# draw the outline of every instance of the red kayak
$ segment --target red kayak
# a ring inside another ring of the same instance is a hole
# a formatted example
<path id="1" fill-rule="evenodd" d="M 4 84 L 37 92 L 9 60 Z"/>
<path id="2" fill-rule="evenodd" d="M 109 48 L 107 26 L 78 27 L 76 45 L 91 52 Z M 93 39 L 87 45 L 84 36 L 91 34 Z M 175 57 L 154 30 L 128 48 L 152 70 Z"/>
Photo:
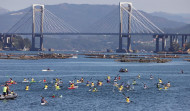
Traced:
<path id="1" fill-rule="evenodd" d="M 68 89 L 75 89 L 75 87 L 68 87 Z"/>
<path id="2" fill-rule="evenodd" d="M 16 84 L 18 83 L 14 82 L 12 83 L 6 83 L 9 85 Z"/>

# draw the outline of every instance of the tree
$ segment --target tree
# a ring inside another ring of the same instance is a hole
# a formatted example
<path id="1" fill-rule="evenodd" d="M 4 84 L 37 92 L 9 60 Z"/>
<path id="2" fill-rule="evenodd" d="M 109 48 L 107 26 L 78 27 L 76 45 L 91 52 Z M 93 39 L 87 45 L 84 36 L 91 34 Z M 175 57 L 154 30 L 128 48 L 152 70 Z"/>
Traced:
<path id="1" fill-rule="evenodd" d="M 174 41 L 169 49 L 169 51 L 170 51 L 174 52 L 179 51 L 180 47 L 181 46 L 177 43 L 175 42 Z"/>
<path id="2" fill-rule="evenodd" d="M 29 39 L 28 38 L 24 38 L 24 39 L 20 36 L 16 36 L 15 38 L 14 36 L 12 40 L 14 48 L 21 50 L 25 48 L 23 47 L 27 48 L 30 48 L 31 47 L 31 43 Z"/>

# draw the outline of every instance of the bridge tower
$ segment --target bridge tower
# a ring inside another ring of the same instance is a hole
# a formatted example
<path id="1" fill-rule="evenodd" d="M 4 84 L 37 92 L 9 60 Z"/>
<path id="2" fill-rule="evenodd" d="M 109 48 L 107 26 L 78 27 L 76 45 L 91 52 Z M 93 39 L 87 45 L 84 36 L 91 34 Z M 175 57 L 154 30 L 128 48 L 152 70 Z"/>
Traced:
<path id="1" fill-rule="evenodd" d="M 42 51 L 43 49 L 43 27 L 44 13 L 44 5 L 37 4 L 33 4 L 32 9 L 33 9 L 33 13 L 32 28 L 32 46 L 31 50 L 34 51 Z M 39 31 L 36 31 L 36 26 L 37 28 L 36 24 L 37 26 L 36 21 L 36 13 L 40 13 L 40 25 L 39 23 L 40 27 L 39 33 L 35 33 Z M 37 49 L 36 47 L 36 43 L 35 40 L 36 42 L 36 37 L 39 37 L 40 39 L 40 45 Z"/>
<path id="2" fill-rule="evenodd" d="M 127 9 L 129 13 L 128 14 L 128 27 L 127 38 L 127 52 L 131 52 L 131 34 L 130 36 L 131 30 L 131 21 L 132 7 L 132 3 L 128 2 L 120 2 L 119 5 L 119 18 L 120 16 L 119 21 L 119 34 L 120 32 L 119 37 L 119 49 L 115 52 L 126 52 L 126 49 L 125 51 L 122 47 L 122 38 L 126 36 L 122 34 L 123 32 L 123 27 L 122 29 L 123 23 L 123 10 L 121 5 L 126 4 L 129 6 L 125 8 Z"/>

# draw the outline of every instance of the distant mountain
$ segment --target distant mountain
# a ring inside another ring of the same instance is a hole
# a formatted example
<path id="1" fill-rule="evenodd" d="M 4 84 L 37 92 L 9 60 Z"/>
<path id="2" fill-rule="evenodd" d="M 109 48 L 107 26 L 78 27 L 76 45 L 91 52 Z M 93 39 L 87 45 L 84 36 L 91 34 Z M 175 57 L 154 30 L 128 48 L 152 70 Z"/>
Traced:
<path id="1" fill-rule="evenodd" d="M 178 33 L 189 34 L 190 32 L 190 24 L 188 24 L 184 26 L 179 28 L 173 29 L 171 29 L 171 32 Z"/>
<path id="2" fill-rule="evenodd" d="M 173 14 L 162 12 L 154 12 L 149 14 L 160 17 L 165 18 L 169 20 L 171 20 L 179 22 L 189 23 L 190 25 L 190 14 Z"/>
<path id="3" fill-rule="evenodd" d="M 3 14 L 8 13 L 10 11 L 6 9 L 0 7 L 0 15 Z"/>
<path id="4" fill-rule="evenodd" d="M 118 6 L 114 5 L 93 5 L 81 4 L 83 5 L 75 4 L 60 4 L 58 5 L 48 5 L 44 7 L 48 9 L 48 10 L 52 12 L 57 16 L 64 19 L 66 23 L 67 23 L 74 27 L 80 31 L 83 31 L 88 29 L 91 25 L 96 23 L 99 20 L 114 10 L 118 13 L 120 12 L 118 11 L 117 10 Z M 74 36 L 76 37 L 71 36 L 59 38 L 54 38 L 57 36 L 49 36 L 49 38 L 46 37 L 44 40 L 44 44 L 45 48 L 65 49 L 74 50 L 72 49 L 81 50 L 105 50 L 108 48 L 112 49 L 116 49 L 118 46 L 118 37 L 116 36 Z M 28 11 L 30 7 L 29 8 L 17 11 L 7 13 L 3 15 L 0 15 L 0 32 L 6 32 Z M 182 22 L 178 22 L 161 17 L 160 17 L 141 11 L 148 19 L 154 23 L 159 27 L 164 30 L 170 32 L 172 27 L 172 31 L 176 28 L 180 28 L 186 25 L 186 24 Z M 134 49 L 142 50 L 140 49 L 154 50 L 154 45 L 148 43 L 145 45 L 142 44 L 138 45 L 141 42 L 136 43 L 131 47 Z M 139 37 L 135 38 L 135 37 L 131 39 L 134 41 L 153 41 L 152 37 Z M 124 47 L 126 47 L 126 39 L 123 40 Z M 97 29 L 100 27 L 96 27 Z"/>

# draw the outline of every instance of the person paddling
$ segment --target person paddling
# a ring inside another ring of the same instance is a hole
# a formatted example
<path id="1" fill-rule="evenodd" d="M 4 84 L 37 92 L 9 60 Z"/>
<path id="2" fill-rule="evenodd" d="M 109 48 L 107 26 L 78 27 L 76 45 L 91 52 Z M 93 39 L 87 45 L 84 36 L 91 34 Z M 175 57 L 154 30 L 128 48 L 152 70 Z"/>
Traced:
<path id="1" fill-rule="evenodd" d="M 126 102 L 129 103 L 130 103 L 130 98 L 128 97 L 126 97 Z"/>
<path id="2" fill-rule="evenodd" d="M 44 105 L 48 103 L 43 96 L 41 100 L 41 105 Z"/>

